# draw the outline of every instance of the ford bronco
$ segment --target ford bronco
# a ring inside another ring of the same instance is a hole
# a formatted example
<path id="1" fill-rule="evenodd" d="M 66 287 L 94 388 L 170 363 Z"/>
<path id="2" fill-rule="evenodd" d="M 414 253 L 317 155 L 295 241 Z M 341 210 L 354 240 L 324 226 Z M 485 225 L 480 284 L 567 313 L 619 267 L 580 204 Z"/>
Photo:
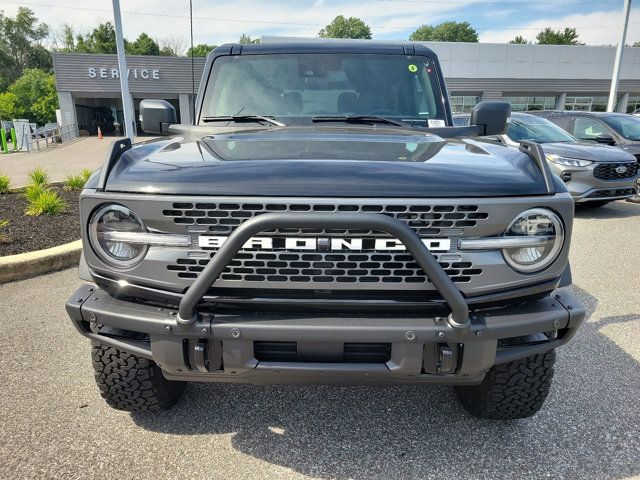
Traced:
<path id="1" fill-rule="evenodd" d="M 114 142 L 101 169 L 91 178 L 80 196 L 83 249 L 79 276 L 90 282 L 74 293 L 65 306 L 76 329 L 92 341 L 93 367 L 101 394 L 112 407 L 130 411 L 165 409 L 177 403 L 187 381 L 282 383 L 393 384 L 451 384 L 465 409 L 475 416 L 500 419 L 523 418 L 538 412 L 550 390 L 556 348 L 570 340 L 585 317 L 585 311 L 564 287 L 572 282 L 568 260 L 574 204 L 563 182 L 551 173 L 539 144 L 526 141 L 516 150 L 477 141 L 474 137 L 504 133 L 510 108 L 505 102 L 481 102 L 472 112 L 470 126 L 454 127 L 442 71 L 435 54 L 422 45 L 363 42 L 314 42 L 281 44 L 223 45 L 209 54 L 195 104 L 195 125 L 177 125 L 175 109 L 162 100 L 144 100 L 140 107 L 143 130 L 165 136 L 133 146 L 127 139 Z"/>

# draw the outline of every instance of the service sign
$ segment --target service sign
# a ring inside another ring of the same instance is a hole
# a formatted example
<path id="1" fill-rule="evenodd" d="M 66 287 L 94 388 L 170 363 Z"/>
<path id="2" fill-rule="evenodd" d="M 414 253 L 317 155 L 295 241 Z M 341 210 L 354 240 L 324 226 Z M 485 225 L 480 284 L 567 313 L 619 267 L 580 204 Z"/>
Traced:
<path id="1" fill-rule="evenodd" d="M 127 68 L 127 79 L 158 80 L 160 79 L 160 69 L 154 68 L 155 69 L 135 67 L 135 68 Z M 120 79 L 119 68 L 107 67 L 101 66 L 103 67 L 88 67 L 88 76 L 93 79 L 96 78 L 109 78 Z"/>

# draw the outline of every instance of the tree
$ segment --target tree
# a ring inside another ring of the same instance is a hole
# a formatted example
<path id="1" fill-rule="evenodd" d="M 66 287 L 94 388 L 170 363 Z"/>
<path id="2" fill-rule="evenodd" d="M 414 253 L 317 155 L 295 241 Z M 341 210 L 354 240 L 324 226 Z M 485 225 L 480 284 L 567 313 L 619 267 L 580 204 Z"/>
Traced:
<path id="1" fill-rule="evenodd" d="M 242 34 L 239 40 L 240 45 L 241 44 L 256 44 L 260 43 L 260 39 L 259 38 L 253 39 L 248 35 L 244 34 Z"/>
<path id="2" fill-rule="evenodd" d="M 640 41 L 636 42 L 633 44 L 633 47 L 640 47 Z"/>
<path id="3" fill-rule="evenodd" d="M 547 27 L 539 33 L 536 37 L 538 44 L 549 45 L 584 45 L 578 41 L 578 34 L 575 28 L 565 28 L 564 31 L 559 30 L 557 31 Z"/>
<path id="4" fill-rule="evenodd" d="M 354 17 L 345 18 L 344 16 L 339 15 L 328 25 L 319 31 L 319 37 L 324 38 L 339 38 L 362 39 L 372 39 L 371 28 L 358 18 Z"/>
<path id="5" fill-rule="evenodd" d="M 530 44 L 531 42 L 518 35 L 512 40 L 507 43 L 511 44 Z"/>
<path id="6" fill-rule="evenodd" d="M 112 54 L 117 52 L 114 26 L 109 22 L 105 22 L 100 24 L 89 33 L 75 33 L 70 25 L 66 24 L 62 26 L 62 31 L 59 36 L 63 47 L 58 49 L 63 52 L 72 53 L 89 53 Z M 125 38 L 125 49 L 129 43 Z"/>
<path id="7" fill-rule="evenodd" d="M 51 56 L 41 43 L 49 34 L 49 27 L 44 23 L 39 24 L 34 12 L 27 8 L 20 7 L 14 19 L 6 16 L 0 10 L 0 90 L 4 90 L 8 85 L 16 80 L 26 68 L 42 68 L 48 70 L 52 67 Z"/>
<path id="8" fill-rule="evenodd" d="M 10 92 L 0 93 L 0 119 L 9 120 L 20 117 L 19 112 L 19 101 L 16 95 Z"/>
<path id="9" fill-rule="evenodd" d="M 117 53 L 115 29 L 109 21 L 98 25 L 87 37 L 85 44 L 89 53 L 110 53 L 112 54 Z"/>
<path id="10" fill-rule="evenodd" d="M 171 56 L 182 56 L 185 51 L 185 46 L 186 44 L 184 38 L 180 37 L 175 37 L 171 36 L 171 37 L 160 38 L 158 41 L 160 48 L 160 55 Z"/>
<path id="11" fill-rule="evenodd" d="M 199 44 L 191 48 L 188 49 L 186 55 L 188 57 L 192 56 L 192 51 L 194 57 L 206 57 L 210 52 L 217 47 L 214 45 L 203 44 Z"/>
<path id="12" fill-rule="evenodd" d="M 27 117 L 30 121 L 42 124 L 55 121 L 55 111 L 58 106 L 58 101 L 55 83 L 54 75 L 38 69 L 25 69 L 21 77 L 9 86 L 7 93 L 3 94 L 2 100 L 3 108 L 1 115 L 13 118 Z M 8 110 L 12 107 L 13 111 L 4 111 L 5 107 Z"/>
<path id="13" fill-rule="evenodd" d="M 415 30 L 410 36 L 410 40 L 415 41 L 469 42 L 476 44 L 479 40 L 477 32 L 468 22 L 462 22 L 448 21 L 435 26 L 428 25 L 424 25 Z"/>
<path id="14" fill-rule="evenodd" d="M 127 54 L 132 55 L 160 55 L 160 48 L 158 44 L 153 39 L 143 32 L 138 37 L 135 41 L 131 42 L 127 42 L 125 50 Z"/>

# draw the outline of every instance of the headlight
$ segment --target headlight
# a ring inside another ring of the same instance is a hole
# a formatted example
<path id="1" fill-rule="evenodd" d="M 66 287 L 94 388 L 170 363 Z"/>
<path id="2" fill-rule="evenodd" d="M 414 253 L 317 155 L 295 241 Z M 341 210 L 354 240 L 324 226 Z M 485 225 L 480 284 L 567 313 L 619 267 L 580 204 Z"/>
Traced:
<path id="1" fill-rule="evenodd" d="M 90 243 L 96 253 L 105 263 L 116 268 L 129 268 L 138 264 L 144 257 L 148 249 L 148 245 L 123 241 L 123 234 L 138 234 L 146 231 L 144 224 L 131 210 L 121 205 L 111 204 L 99 208 L 91 217 L 88 228 Z"/>
<path id="2" fill-rule="evenodd" d="M 547 160 L 560 165 L 578 167 L 585 167 L 595 162 L 594 161 L 573 158 L 565 157 L 555 154 L 548 154 L 544 156 L 546 156 Z"/>
<path id="3" fill-rule="evenodd" d="M 526 211 L 517 216 L 506 232 L 506 237 L 540 237 L 540 245 L 502 249 L 503 255 L 507 263 L 514 269 L 520 272 L 527 273 L 539 271 L 550 265 L 558 256 L 564 244 L 564 228 L 562 222 L 558 216 L 550 210 L 542 208 L 535 208 Z"/>

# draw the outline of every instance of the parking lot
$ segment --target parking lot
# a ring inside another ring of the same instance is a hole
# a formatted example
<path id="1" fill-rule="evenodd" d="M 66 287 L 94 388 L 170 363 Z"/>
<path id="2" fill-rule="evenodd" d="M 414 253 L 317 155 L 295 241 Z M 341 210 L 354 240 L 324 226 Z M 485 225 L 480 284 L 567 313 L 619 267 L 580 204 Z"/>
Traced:
<path id="1" fill-rule="evenodd" d="M 449 388 L 416 386 L 385 387 L 259 386 L 191 384 L 179 404 L 172 411 L 150 414 L 129 414 L 109 409 L 99 396 L 91 372 L 89 342 L 77 334 L 66 317 L 63 303 L 80 283 L 75 269 L 0 287 L 3 316 L 0 339 L 0 477 L 5 478 L 277 478 L 495 478 L 629 478 L 640 476 L 640 341 L 640 299 L 638 273 L 640 269 L 640 205 L 620 202 L 598 209 L 577 211 L 571 255 L 575 291 L 591 316 L 573 341 L 560 350 L 553 390 L 542 412 L 532 419 L 510 422 L 481 421 L 470 417 L 456 404 Z"/>

